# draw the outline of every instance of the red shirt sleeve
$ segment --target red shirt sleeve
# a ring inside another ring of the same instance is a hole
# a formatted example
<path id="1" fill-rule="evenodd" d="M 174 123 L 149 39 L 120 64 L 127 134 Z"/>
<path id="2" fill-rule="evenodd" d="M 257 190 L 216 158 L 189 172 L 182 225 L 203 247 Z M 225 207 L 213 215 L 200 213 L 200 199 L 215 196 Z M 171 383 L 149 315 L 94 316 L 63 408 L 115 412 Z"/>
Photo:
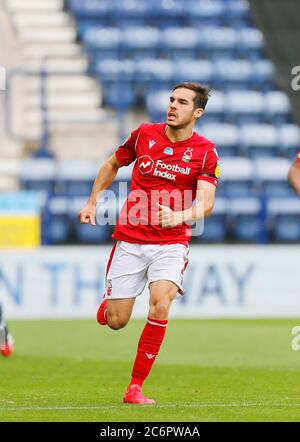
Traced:
<path id="1" fill-rule="evenodd" d="M 202 169 L 198 175 L 197 179 L 209 182 L 212 184 L 217 185 L 218 180 L 220 177 L 220 172 L 219 159 L 217 151 L 215 147 L 214 148 L 206 152 L 203 159 Z"/>
<path id="2" fill-rule="evenodd" d="M 117 159 L 121 164 L 123 166 L 127 166 L 131 163 L 136 159 L 136 150 L 135 150 L 139 135 L 140 131 L 140 127 L 132 132 L 131 132 L 130 136 L 125 140 L 123 144 L 119 146 L 117 150 L 115 151 L 115 155 Z"/>

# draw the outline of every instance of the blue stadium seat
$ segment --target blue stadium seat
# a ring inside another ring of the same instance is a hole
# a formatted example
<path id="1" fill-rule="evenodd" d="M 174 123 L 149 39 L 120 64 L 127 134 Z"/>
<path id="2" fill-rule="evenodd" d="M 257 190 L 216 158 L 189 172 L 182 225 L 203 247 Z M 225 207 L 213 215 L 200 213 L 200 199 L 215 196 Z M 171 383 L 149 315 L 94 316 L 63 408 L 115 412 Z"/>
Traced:
<path id="1" fill-rule="evenodd" d="M 84 39 L 84 35 L 91 29 L 95 28 L 99 29 L 108 27 L 108 25 L 106 21 L 101 21 L 103 20 L 98 19 L 96 23 L 94 23 L 89 19 L 80 19 L 80 20 L 78 23 L 78 29 L 79 35 L 82 40 Z"/>
<path id="2" fill-rule="evenodd" d="M 136 104 L 137 100 L 137 96 L 134 89 L 130 86 L 124 89 L 124 84 L 118 83 L 116 84 L 110 84 L 108 85 L 104 84 L 104 94 L 103 94 L 105 106 L 111 107 L 118 110 L 125 110 L 130 108 Z"/>
<path id="3" fill-rule="evenodd" d="M 135 76 L 135 63 L 131 60 L 116 60 L 104 59 L 97 62 L 95 70 L 98 73 L 99 79 L 103 87 L 103 98 L 106 105 L 114 107 L 119 107 L 124 108 L 133 105 L 135 101 L 134 80 Z M 118 94 L 120 92 L 120 88 L 123 88 L 123 92 L 119 97 L 115 96 L 111 97 L 110 94 L 113 94 L 116 88 Z"/>
<path id="4" fill-rule="evenodd" d="M 255 91 L 241 91 L 236 91 L 227 92 L 226 97 L 227 116 L 233 121 L 239 124 L 254 123 L 259 123 L 264 121 L 265 117 L 265 102 L 263 94 L 259 92 Z"/>
<path id="5" fill-rule="evenodd" d="M 160 40 L 160 33 L 158 29 L 153 27 L 129 27 L 131 28 L 124 29 L 122 33 L 122 41 L 121 45 L 122 49 L 122 58 L 132 58 L 136 60 L 142 58 L 156 58 L 158 54 L 158 48 Z"/>
<path id="6" fill-rule="evenodd" d="M 225 100 L 225 94 L 222 92 L 215 90 L 211 92 L 211 97 L 210 97 L 205 110 L 205 115 L 203 121 L 205 121 L 205 124 L 210 123 L 208 122 L 215 123 L 219 123 L 224 122 L 225 117 L 225 113 L 227 113 L 227 104 Z M 202 123 L 200 118 L 200 124 Z"/>
<path id="7" fill-rule="evenodd" d="M 266 102 L 266 112 L 273 124 L 278 124 L 276 125 L 283 124 L 291 122 L 290 121 L 291 108 L 290 101 L 286 93 L 279 91 L 270 91 L 265 94 Z"/>
<path id="8" fill-rule="evenodd" d="M 147 19 L 151 13 L 151 6 L 150 2 L 143 0 L 110 0 L 112 3 L 112 15 L 115 23 L 118 27 L 125 28 L 129 26 L 141 26 L 146 25 Z"/>
<path id="9" fill-rule="evenodd" d="M 70 9 L 76 17 L 80 20 L 84 18 L 94 19 L 95 18 L 99 19 L 100 18 L 107 18 L 112 13 L 113 7 L 113 1 L 84 0 L 68 0 L 68 5 Z"/>
<path id="10" fill-rule="evenodd" d="M 242 59 L 232 59 L 224 58 L 226 59 L 218 58 L 214 65 L 214 70 L 213 83 L 215 87 L 225 90 L 240 89 L 251 90 L 251 88 L 257 88 L 263 91 L 267 91 L 273 88 L 274 69 L 274 65 L 270 62 L 266 60 L 257 60 L 253 61 Z"/>
<path id="11" fill-rule="evenodd" d="M 267 60 L 255 60 L 250 62 L 253 68 L 252 79 L 252 85 L 257 88 L 263 91 L 272 89 L 274 86 L 274 75 L 275 69 L 273 63 Z"/>
<path id="12" fill-rule="evenodd" d="M 224 242 L 228 236 L 227 217 L 227 202 L 226 198 L 217 197 L 215 203 L 214 209 L 212 215 L 208 218 L 204 220 L 204 224 L 202 226 L 203 230 L 200 234 L 199 230 L 192 231 L 192 238 L 194 238 L 196 242 Z M 201 224 L 199 224 L 200 228 L 201 231 Z"/>
<path id="13" fill-rule="evenodd" d="M 212 123 L 206 123 L 206 116 L 204 116 L 202 125 L 200 125 L 198 129 L 201 134 L 205 137 L 212 140 L 216 145 L 221 158 L 228 156 L 232 156 L 236 155 L 238 150 L 239 136 L 236 126 L 230 124 Z"/>
<path id="14" fill-rule="evenodd" d="M 293 124 L 288 124 L 284 125 L 278 127 L 278 141 L 280 148 L 280 153 L 290 158 L 290 159 L 294 159 L 296 154 L 300 151 L 300 131 L 299 127 Z"/>
<path id="15" fill-rule="evenodd" d="M 267 196 L 274 195 L 285 197 L 288 194 L 292 193 L 292 191 L 287 178 L 290 165 L 290 161 L 286 159 L 282 158 L 262 158 L 256 160 L 254 166 L 255 173 L 258 184 L 260 188 Z"/>
<path id="16" fill-rule="evenodd" d="M 293 215 L 278 215 L 276 222 L 276 225 L 274 230 L 274 234 L 275 240 L 283 242 L 300 242 L 300 233 L 299 216 L 300 212 L 298 212 L 297 216 Z"/>
<path id="17" fill-rule="evenodd" d="M 84 225 L 80 223 L 74 217 L 74 230 L 76 239 L 81 243 L 86 244 L 99 244 L 108 241 L 111 237 L 113 230 L 110 226 L 98 226 Z"/>
<path id="18" fill-rule="evenodd" d="M 135 75 L 135 63 L 131 60 L 122 60 L 106 59 L 98 60 L 98 61 L 95 67 L 96 72 L 99 74 L 100 80 L 106 84 L 111 84 L 121 82 L 133 82 Z"/>
<path id="19" fill-rule="evenodd" d="M 221 168 L 221 177 L 219 181 L 219 187 L 218 191 L 226 192 L 229 195 L 249 195 L 253 189 L 254 178 L 253 163 L 250 158 L 236 157 L 227 157 L 222 158 L 221 152 L 220 150 L 221 162 L 220 160 Z"/>
<path id="20" fill-rule="evenodd" d="M 170 92 L 169 90 L 167 91 L 163 91 L 151 93 L 147 94 L 146 98 L 146 102 L 147 110 L 150 116 L 152 122 L 153 121 L 165 121 L 168 104 L 169 102 Z"/>
<path id="21" fill-rule="evenodd" d="M 229 203 L 232 225 L 232 231 L 236 240 L 243 242 L 265 243 L 267 239 L 266 234 L 266 228 L 265 219 L 263 215 L 263 205 L 260 198 L 253 196 L 244 197 L 230 198 Z"/>
<path id="22" fill-rule="evenodd" d="M 300 240 L 300 225 L 299 221 L 300 209 L 300 202 L 299 198 L 294 196 L 289 198 L 270 198 L 267 203 L 267 210 L 269 222 L 272 234 L 272 239 L 279 242 L 295 242 Z"/>
<path id="23" fill-rule="evenodd" d="M 106 59 L 97 62 L 95 69 L 99 76 L 99 79 L 103 87 L 103 99 L 106 106 L 121 109 L 126 109 L 132 106 L 136 103 L 136 96 L 133 83 L 135 70 L 135 63 L 131 60 L 114 60 Z"/>
<path id="24" fill-rule="evenodd" d="M 71 232 L 71 226 L 68 215 L 68 198 L 64 197 L 51 197 L 47 205 L 47 209 L 43 216 L 42 221 L 42 236 L 43 244 L 58 244 L 67 242 L 70 238 Z"/>
<path id="25" fill-rule="evenodd" d="M 199 51 L 207 56 L 211 57 L 215 59 L 222 57 L 232 58 L 234 53 L 236 49 L 238 38 L 238 32 L 234 29 L 230 27 L 204 27 L 199 31 L 198 47 Z"/>
<path id="26" fill-rule="evenodd" d="M 69 195 L 89 195 L 93 183 L 98 171 L 98 166 L 92 162 L 85 161 L 79 160 L 66 160 L 58 163 L 57 178 L 57 191 L 64 194 Z"/>
<path id="27" fill-rule="evenodd" d="M 195 81 L 199 82 L 203 84 L 211 84 L 214 72 L 213 69 L 213 65 L 211 61 L 207 60 L 189 60 L 188 62 L 185 60 L 179 60 L 178 62 L 174 62 L 173 69 L 173 78 L 175 82 L 190 81 Z"/>
<path id="28" fill-rule="evenodd" d="M 94 56 L 105 58 L 116 59 L 120 57 L 120 46 L 122 34 L 120 30 L 116 28 L 110 27 L 104 28 L 92 27 L 86 31 L 83 35 L 83 40 L 86 46 L 88 51 Z"/>
<path id="29" fill-rule="evenodd" d="M 113 12 L 112 14 L 114 22 L 119 27 L 124 28 L 130 26 L 153 26 L 164 29 L 165 27 L 183 25 L 185 20 L 185 9 L 182 0 L 120 0 L 122 1 L 115 0 L 111 0 L 113 4 Z"/>
<path id="30" fill-rule="evenodd" d="M 162 56 L 170 57 L 175 60 L 188 58 L 191 59 L 196 59 L 196 50 L 199 43 L 199 35 L 198 31 L 194 28 L 190 27 L 182 27 L 180 28 L 174 28 L 166 29 L 161 32 L 161 52 Z"/>
<path id="31" fill-rule="evenodd" d="M 77 198 L 79 197 L 70 199 L 68 208 L 68 212 L 69 218 L 72 223 L 75 236 L 77 240 L 81 243 L 89 244 L 100 243 L 104 242 L 110 239 L 113 229 L 114 225 L 99 225 L 93 226 L 80 223 L 77 216 L 79 210 L 83 208 L 86 203 L 86 198 Z"/>
<path id="32" fill-rule="evenodd" d="M 143 92 L 147 93 L 153 91 L 158 91 L 162 89 L 168 89 L 172 86 L 173 82 L 174 70 L 174 64 L 171 60 L 159 59 L 143 59 L 136 63 L 135 81 L 138 85 L 142 87 Z M 169 89 L 168 94 L 170 95 Z"/>
<path id="33" fill-rule="evenodd" d="M 224 10 L 224 14 L 228 23 L 232 25 L 239 25 L 239 27 L 249 24 L 250 20 L 250 6 L 248 0 L 224 0 L 224 4 L 225 6 Z"/>
<path id="34" fill-rule="evenodd" d="M 181 0 L 151 0 L 151 14 L 155 20 L 162 21 L 163 24 L 167 25 L 174 24 L 172 25 L 181 24 L 182 19 L 186 14 L 186 4 Z"/>
<path id="35" fill-rule="evenodd" d="M 271 125 L 267 124 L 249 124 L 243 126 L 240 130 L 241 152 L 246 155 L 250 155 L 252 159 L 262 157 L 273 157 L 277 155 L 278 151 L 278 142 L 277 131 L 275 127 Z"/>
<path id="36" fill-rule="evenodd" d="M 249 84 L 251 87 L 251 83 L 253 72 L 253 68 L 251 63 L 247 60 L 243 60 L 219 59 L 214 65 L 214 84 L 219 88 L 225 90 L 240 89 L 249 89 Z"/>
<path id="37" fill-rule="evenodd" d="M 22 161 L 20 171 L 20 181 L 22 189 L 33 190 L 38 190 L 47 192 L 49 194 L 53 193 L 55 189 L 56 175 L 56 164 L 55 160 L 46 158 L 30 158 Z"/>
<path id="38" fill-rule="evenodd" d="M 215 21 L 212 23 L 221 23 L 225 10 L 226 6 L 222 0 L 213 0 L 215 1 L 207 0 L 189 0 L 185 3 L 187 3 L 187 13 L 190 18 L 208 22 L 208 18 Z"/>
<path id="39" fill-rule="evenodd" d="M 259 30 L 255 28 L 243 28 L 239 30 L 237 41 L 237 47 L 236 45 L 237 52 L 240 56 L 255 59 L 263 58 L 264 54 L 263 49 L 264 51 L 264 40 L 263 33 Z"/>

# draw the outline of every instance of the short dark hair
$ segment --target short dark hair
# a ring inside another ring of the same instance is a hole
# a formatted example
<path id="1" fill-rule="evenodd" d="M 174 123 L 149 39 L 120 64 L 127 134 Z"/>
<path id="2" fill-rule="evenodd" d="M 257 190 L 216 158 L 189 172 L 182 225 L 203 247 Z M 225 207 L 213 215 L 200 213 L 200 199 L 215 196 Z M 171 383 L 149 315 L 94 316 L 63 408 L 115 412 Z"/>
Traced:
<path id="1" fill-rule="evenodd" d="M 196 95 L 194 99 L 194 108 L 200 108 L 205 109 L 207 103 L 210 96 L 210 88 L 207 86 L 201 85 L 200 83 L 194 82 L 183 82 L 175 85 L 172 90 L 173 91 L 177 89 L 182 88 L 188 89 L 193 91 L 197 94 Z"/>

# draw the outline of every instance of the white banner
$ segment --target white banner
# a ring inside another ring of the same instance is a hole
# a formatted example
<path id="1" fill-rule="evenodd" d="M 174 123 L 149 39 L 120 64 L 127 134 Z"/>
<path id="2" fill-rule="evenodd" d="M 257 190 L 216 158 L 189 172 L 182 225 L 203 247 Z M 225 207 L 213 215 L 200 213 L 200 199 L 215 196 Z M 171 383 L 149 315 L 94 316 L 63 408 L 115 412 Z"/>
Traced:
<path id="1" fill-rule="evenodd" d="M 173 303 L 171 314 L 174 317 L 277 317 L 300 316 L 300 291 L 299 246 L 200 246 L 191 246 L 190 262 L 185 273 L 184 285 L 187 293 Z M 107 262 L 111 248 L 101 246 L 97 247 L 46 247 L 33 251 L 9 250 L 0 252 L 0 298 L 3 302 L 5 313 L 8 318 L 64 318 L 95 317 L 98 305 L 104 292 L 104 277 Z M 134 310 L 134 317 L 145 317 L 148 309 L 148 292 L 146 288 L 142 295 L 137 299 Z"/>

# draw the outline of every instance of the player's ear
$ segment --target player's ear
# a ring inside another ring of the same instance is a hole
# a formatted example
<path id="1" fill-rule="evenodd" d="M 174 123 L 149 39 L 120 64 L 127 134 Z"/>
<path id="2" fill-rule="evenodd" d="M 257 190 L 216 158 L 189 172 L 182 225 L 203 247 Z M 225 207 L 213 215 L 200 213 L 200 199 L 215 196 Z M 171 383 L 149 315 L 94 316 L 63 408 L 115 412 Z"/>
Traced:
<path id="1" fill-rule="evenodd" d="M 204 111 L 204 109 L 202 108 L 196 108 L 194 114 L 195 118 L 198 119 L 203 115 Z"/>

